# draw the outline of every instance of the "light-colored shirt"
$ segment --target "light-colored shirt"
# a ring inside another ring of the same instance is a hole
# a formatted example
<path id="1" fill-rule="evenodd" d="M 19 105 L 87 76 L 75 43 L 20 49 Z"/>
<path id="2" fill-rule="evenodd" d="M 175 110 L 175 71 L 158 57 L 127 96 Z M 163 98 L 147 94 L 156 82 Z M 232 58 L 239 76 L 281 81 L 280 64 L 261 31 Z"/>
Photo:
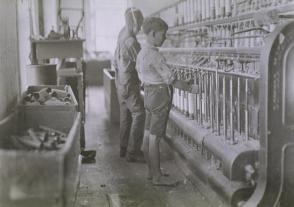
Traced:
<path id="1" fill-rule="evenodd" d="M 148 44 L 142 46 L 142 48 L 137 57 L 137 69 L 139 77 L 142 83 L 146 85 L 154 84 L 168 84 L 168 85 L 173 83 L 175 79 L 175 75 L 174 74 L 168 65 L 167 66 L 166 60 L 163 55 L 159 52 L 157 48 Z"/>

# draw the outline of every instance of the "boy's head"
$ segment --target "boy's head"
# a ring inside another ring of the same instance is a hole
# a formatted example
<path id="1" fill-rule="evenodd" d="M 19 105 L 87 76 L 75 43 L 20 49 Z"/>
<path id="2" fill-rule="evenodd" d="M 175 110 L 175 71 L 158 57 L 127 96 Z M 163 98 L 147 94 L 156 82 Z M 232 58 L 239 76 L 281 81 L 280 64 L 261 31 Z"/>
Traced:
<path id="1" fill-rule="evenodd" d="M 142 27 L 143 27 L 143 31 L 145 34 L 147 38 L 148 43 L 154 46 L 158 47 L 162 45 L 166 38 L 166 33 L 168 29 L 168 26 L 166 22 L 160 18 L 156 17 L 151 17 L 144 20 Z"/>
<path id="2" fill-rule="evenodd" d="M 128 8 L 125 12 L 125 15 L 126 25 L 129 31 L 130 32 L 135 35 L 139 32 L 142 25 L 144 19 L 143 16 L 142 12 L 138 9 L 134 7 L 130 7 L 132 8 Z"/>

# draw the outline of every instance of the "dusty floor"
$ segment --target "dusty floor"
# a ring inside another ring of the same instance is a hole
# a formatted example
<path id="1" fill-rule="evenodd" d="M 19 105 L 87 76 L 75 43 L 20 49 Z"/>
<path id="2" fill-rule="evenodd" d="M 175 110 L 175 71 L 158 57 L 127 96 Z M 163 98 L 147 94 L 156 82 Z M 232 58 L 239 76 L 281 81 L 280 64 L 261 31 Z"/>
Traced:
<path id="1" fill-rule="evenodd" d="M 87 104 L 86 108 L 87 112 L 86 121 L 86 141 L 87 149 L 93 149 L 97 150 L 96 163 L 82 165 L 80 184 L 77 195 L 77 199 L 75 207 L 110 207 L 108 206 L 118 207 L 206 207 L 210 206 L 207 201 L 191 183 L 184 178 L 179 168 L 175 165 L 174 161 L 170 158 L 168 153 L 163 152 L 162 163 L 162 167 L 178 180 L 182 182 L 176 187 L 158 187 L 152 186 L 150 182 L 146 178 L 147 165 L 138 163 L 127 163 L 125 159 L 119 158 L 119 152 L 118 127 L 109 123 L 106 112 L 104 108 L 104 102 L 103 87 L 87 87 Z"/>

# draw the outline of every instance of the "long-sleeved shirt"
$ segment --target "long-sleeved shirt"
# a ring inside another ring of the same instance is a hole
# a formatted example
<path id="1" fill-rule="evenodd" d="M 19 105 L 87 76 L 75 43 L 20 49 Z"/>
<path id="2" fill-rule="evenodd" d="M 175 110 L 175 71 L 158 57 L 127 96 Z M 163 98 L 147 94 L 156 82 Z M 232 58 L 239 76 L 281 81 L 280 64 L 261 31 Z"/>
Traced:
<path id="1" fill-rule="evenodd" d="M 155 47 L 148 44 L 145 44 L 139 53 L 137 59 L 137 68 L 139 77 L 142 83 L 146 85 L 167 84 L 171 84 L 175 81 L 175 76 L 167 64 L 165 59 L 163 55 L 159 53 L 158 48 Z"/>
<path id="2" fill-rule="evenodd" d="M 117 87 L 123 87 L 127 88 L 132 84 L 139 84 L 139 80 L 136 68 L 136 61 L 137 55 L 139 52 L 141 48 L 135 36 L 128 34 L 126 28 L 123 28 L 119 35 L 118 39 L 117 46 L 115 53 L 113 65 L 116 70 L 116 83 Z"/>

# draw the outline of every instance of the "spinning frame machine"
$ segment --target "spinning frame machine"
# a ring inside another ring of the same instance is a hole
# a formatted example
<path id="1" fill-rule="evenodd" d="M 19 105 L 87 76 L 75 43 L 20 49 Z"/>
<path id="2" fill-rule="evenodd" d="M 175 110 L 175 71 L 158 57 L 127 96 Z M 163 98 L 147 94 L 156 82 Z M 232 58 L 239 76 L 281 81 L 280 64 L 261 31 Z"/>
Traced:
<path id="1" fill-rule="evenodd" d="M 219 197 L 227 206 L 290 206 L 294 204 L 293 197 L 293 155 L 294 93 L 294 88 L 291 82 L 293 76 L 294 54 L 294 23 L 290 21 L 293 17 L 294 2 L 285 0 L 234 1 L 226 0 L 187 0 L 180 1 L 151 15 L 163 18 L 169 25 L 166 42 L 160 50 L 166 58 L 168 63 L 180 79 L 192 79 L 199 89 L 197 93 L 192 93 L 175 88 L 172 108 L 168 125 L 166 141 L 173 148 L 178 161 L 188 176 L 197 183 L 199 188 L 204 192 L 213 192 L 210 197 L 215 206 L 221 205 L 212 198 Z"/>

